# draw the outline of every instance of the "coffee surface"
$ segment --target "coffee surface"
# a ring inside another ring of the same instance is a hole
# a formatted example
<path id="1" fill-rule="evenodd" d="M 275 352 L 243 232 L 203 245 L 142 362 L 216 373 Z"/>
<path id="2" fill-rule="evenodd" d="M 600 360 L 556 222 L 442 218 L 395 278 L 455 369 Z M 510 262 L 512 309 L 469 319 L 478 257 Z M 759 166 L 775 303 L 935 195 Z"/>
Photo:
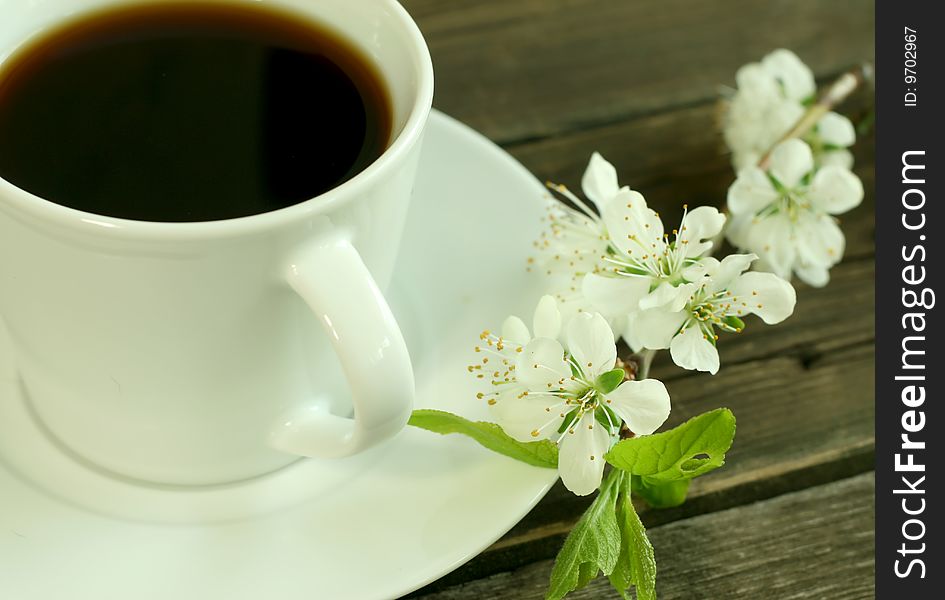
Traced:
<path id="1" fill-rule="evenodd" d="M 97 214 L 146 221 L 179 222 L 220 220 L 268 212 L 308 200 L 343 183 L 367 167 L 385 150 L 391 135 L 391 107 L 388 93 L 373 64 L 347 41 L 327 29 L 285 13 L 259 7 L 168 3 L 163 5 L 118 9 L 87 15 L 50 31 L 14 54 L 0 68 L 0 177 L 51 202 Z"/>

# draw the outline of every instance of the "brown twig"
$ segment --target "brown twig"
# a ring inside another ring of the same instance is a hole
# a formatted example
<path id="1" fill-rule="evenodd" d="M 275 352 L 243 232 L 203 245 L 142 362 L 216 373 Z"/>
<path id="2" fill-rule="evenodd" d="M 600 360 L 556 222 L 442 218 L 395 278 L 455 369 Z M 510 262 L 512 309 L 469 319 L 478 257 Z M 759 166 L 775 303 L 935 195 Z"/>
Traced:
<path id="1" fill-rule="evenodd" d="M 804 137 L 819 121 L 822 117 L 846 99 L 865 82 L 872 80 L 873 70 L 871 63 L 863 63 L 863 64 L 841 75 L 802 116 L 795 125 L 784 134 L 761 158 L 758 165 L 763 170 L 767 169 L 771 154 L 776 146 L 785 140 Z"/>

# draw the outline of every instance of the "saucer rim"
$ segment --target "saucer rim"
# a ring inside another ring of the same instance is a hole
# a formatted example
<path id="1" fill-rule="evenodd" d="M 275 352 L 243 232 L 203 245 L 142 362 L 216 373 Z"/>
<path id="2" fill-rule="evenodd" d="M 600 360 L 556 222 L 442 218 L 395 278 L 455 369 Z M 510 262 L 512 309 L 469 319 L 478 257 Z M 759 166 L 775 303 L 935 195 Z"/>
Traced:
<path id="1" fill-rule="evenodd" d="M 476 542 L 463 544 L 461 540 L 446 549 L 441 556 L 445 561 L 430 560 L 431 552 L 425 551 L 419 555 L 420 560 L 400 577 L 389 579 L 393 585 L 386 587 L 372 582 L 352 592 L 352 597 L 386 598 L 405 595 L 436 581 L 467 563 L 501 538 L 525 517 L 548 492 L 557 480 L 557 471 L 543 470 L 516 463 L 516 467 L 501 470 L 502 477 L 514 482 L 521 481 L 517 490 L 504 495 L 502 489 L 494 490 L 489 500 L 494 503 L 501 500 L 503 496 L 528 498 L 528 502 L 516 501 L 513 507 L 502 503 L 502 513 L 494 521 L 491 514 L 487 523 L 494 526 L 479 531 L 480 535 L 468 536 Z M 497 172 L 497 180 L 516 179 L 523 188 L 526 177 L 538 197 L 543 191 L 542 186 L 527 169 L 507 153 L 480 134 L 454 118 L 434 110 L 430 115 L 429 129 L 442 129 L 447 141 L 468 146 L 474 156 L 488 155 L 490 164 L 497 162 L 503 166 Z M 55 504 L 72 508 L 77 506 L 58 494 L 54 495 L 31 481 L 23 479 L 16 464 L 0 457 L 0 471 L 12 476 L 16 483 L 0 483 L 5 486 L 24 486 L 41 494 Z M 475 444 L 470 439 L 443 445 L 449 449 L 460 446 L 473 448 L 476 452 L 475 468 L 488 471 L 499 461 L 513 461 L 480 448 L 474 448 Z M 436 434 L 412 428 L 399 435 L 401 445 L 405 443 L 404 437 L 410 437 L 425 444 L 440 444 Z M 375 480 L 382 483 L 397 482 L 400 474 L 379 474 L 374 471 Z M 133 525 L 127 518 L 105 515 L 110 520 L 127 529 Z M 195 529 L 228 522 L 212 522 L 205 520 L 186 525 Z M 82 515 L 75 519 L 100 518 L 104 515 L 82 508 Z M 461 480 L 454 474 L 443 480 L 454 489 Z M 517 478 L 517 469 L 527 469 L 530 475 L 527 481 Z M 318 593 L 308 580 L 301 580 L 301 584 L 311 593 Z M 522 208 L 523 214 L 538 211 L 537 200 L 534 207 Z M 13 545 L 0 539 L 0 550 Z M 371 460 L 366 470 L 373 471 L 377 461 Z M 268 516 L 264 514 L 248 519 L 262 521 Z M 404 534 L 402 530 L 391 532 L 392 537 Z M 264 566 L 259 568 L 265 578 L 268 567 Z M 359 472 L 355 479 L 371 475 Z M 165 528 L 169 523 L 151 523 Z M 290 506 L 286 512 L 292 512 L 296 506 Z M 432 477 L 439 477 L 438 472 L 431 472 Z M 390 443 L 399 444 L 397 438 Z M 460 513 L 455 519 L 463 519 Z M 458 440 L 460 436 L 449 436 Z"/>

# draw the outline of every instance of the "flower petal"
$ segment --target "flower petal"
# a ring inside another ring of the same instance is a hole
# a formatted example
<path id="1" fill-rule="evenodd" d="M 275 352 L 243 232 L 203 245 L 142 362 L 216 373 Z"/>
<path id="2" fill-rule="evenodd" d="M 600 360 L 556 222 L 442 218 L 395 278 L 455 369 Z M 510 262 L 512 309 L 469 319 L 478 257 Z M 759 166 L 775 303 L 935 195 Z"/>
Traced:
<path id="1" fill-rule="evenodd" d="M 779 49 L 772 52 L 763 58 L 761 63 L 763 68 L 780 82 L 786 97 L 799 101 L 807 99 L 816 92 L 816 86 L 813 74 L 809 68 L 792 52 L 786 49 Z"/>
<path id="2" fill-rule="evenodd" d="M 774 274 L 758 272 L 747 272 L 738 277 L 729 289 L 735 297 L 735 302 L 743 302 L 747 304 L 747 311 L 757 315 L 767 324 L 777 324 L 793 314 L 796 302 L 796 292 L 791 284 Z"/>
<path id="3" fill-rule="evenodd" d="M 670 397 L 663 383 L 653 378 L 640 381 L 625 381 L 619 387 L 606 397 L 607 405 L 619 416 L 625 421 L 629 429 L 638 435 L 649 435 L 658 429 L 666 420 L 670 413 Z"/>
<path id="4" fill-rule="evenodd" d="M 800 262 L 812 266 L 819 266 L 828 268 L 840 261 L 845 249 L 845 237 L 834 218 L 828 215 L 809 215 L 799 223 L 797 245 Z"/>
<path id="5" fill-rule="evenodd" d="M 661 309 L 653 309 L 632 313 L 629 318 L 628 327 L 634 330 L 635 336 L 643 347 L 650 349 L 659 349 L 668 348 L 673 338 L 689 317 L 687 311 L 669 311 Z"/>
<path id="6" fill-rule="evenodd" d="M 615 346 L 620 336 L 620 333 L 626 330 L 628 314 L 623 314 L 619 316 L 611 318 L 607 318 L 607 321 L 614 335 L 614 340 Z"/>
<path id="7" fill-rule="evenodd" d="M 841 214 L 848 211 L 857 206 L 862 202 L 864 195 L 864 189 L 861 180 L 849 170 L 838 166 L 825 166 L 818 171 L 811 183 L 807 197 L 817 209 L 833 214 Z"/>
<path id="8" fill-rule="evenodd" d="M 739 68 L 736 74 L 736 83 L 739 94 L 746 97 L 756 103 L 779 96 L 779 89 L 775 77 L 758 63 L 748 63 Z"/>
<path id="9" fill-rule="evenodd" d="M 540 300 L 535 310 L 533 317 L 533 331 L 536 338 L 540 337 L 556 339 L 560 336 L 561 328 L 561 316 L 555 298 L 549 295 L 545 295 Z"/>
<path id="10" fill-rule="evenodd" d="M 544 390 L 558 386 L 561 380 L 568 379 L 571 375 L 570 364 L 564 359 L 564 349 L 558 341 L 547 338 L 537 338 L 529 342 L 520 355 L 516 365 L 516 374 L 517 380 L 532 390 Z"/>
<path id="11" fill-rule="evenodd" d="M 753 222 L 757 218 L 753 215 L 740 214 L 736 215 L 734 214 L 728 219 L 726 230 L 726 237 L 731 243 L 735 247 L 740 250 L 745 249 L 748 244 L 748 233 Z"/>
<path id="12" fill-rule="evenodd" d="M 716 347 L 707 339 L 698 325 L 692 325 L 687 327 L 680 333 L 674 337 L 670 345 L 670 351 L 673 361 L 679 366 L 686 369 L 708 372 L 713 374 L 717 373 L 719 366 L 719 357 Z"/>
<path id="13" fill-rule="evenodd" d="M 848 169 L 852 169 L 854 164 L 854 159 L 852 153 L 846 150 L 845 149 L 825 151 L 819 154 L 816 158 L 818 165 L 822 167 L 831 166 L 836 166 Z"/>
<path id="14" fill-rule="evenodd" d="M 658 308 L 673 312 L 680 311 L 685 305 L 698 286 L 692 283 L 676 285 L 676 286 L 667 282 L 663 282 L 654 290 L 639 301 L 639 309 L 646 310 Z"/>
<path id="15" fill-rule="evenodd" d="M 663 239 L 663 224 L 656 212 L 649 208 L 644 197 L 639 193 L 623 187 L 610 203 L 602 208 L 602 217 L 612 242 L 619 250 L 633 258 L 642 259 L 643 255 L 655 253 L 650 244 L 655 244 L 661 249 L 665 243 Z"/>
<path id="16" fill-rule="evenodd" d="M 793 267 L 797 277 L 807 284 L 813 287 L 825 287 L 830 281 L 829 269 L 821 265 L 800 262 Z"/>
<path id="17" fill-rule="evenodd" d="M 770 159 L 770 167 L 769 172 L 785 187 L 791 189 L 796 187 L 800 182 L 814 167 L 813 155 L 810 147 L 804 142 L 795 138 L 779 143 L 773 150 Z"/>
<path id="18" fill-rule="evenodd" d="M 600 374 L 614 369 L 617 356 L 613 332 L 605 319 L 599 314 L 580 313 L 569 322 L 567 334 L 568 351 L 587 378 L 592 383 Z"/>
<path id="19" fill-rule="evenodd" d="M 547 437 L 556 432 L 562 418 L 560 414 L 561 408 L 556 405 L 563 403 L 558 398 L 550 396 L 531 395 L 520 396 L 526 389 L 522 386 L 518 386 L 500 395 L 490 407 L 490 412 L 496 422 L 508 435 L 521 442 L 528 442 Z"/>
<path id="20" fill-rule="evenodd" d="M 595 203 L 598 207 L 602 207 L 617 195 L 619 189 L 617 173 L 615 167 L 601 156 L 598 152 L 594 152 L 591 157 L 587 168 L 582 179 L 582 188 L 585 196 Z"/>
<path id="21" fill-rule="evenodd" d="M 510 316 L 504 322 L 502 328 L 502 338 L 507 341 L 511 342 L 515 344 L 524 345 L 530 341 L 531 337 L 527 327 L 519 317 L 515 316 Z"/>
<path id="22" fill-rule="evenodd" d="M 729 188 L 727 196 L 727 204 L 730 211 L 735 215 L 753 215 L 777 200 L 779 196 L 768 177 L 761 169 L 753 166 L 740 171 L 736 180 Z"/>
<path id="23" fill-rule="evenodd" d="M 713 239 L 722 231 L 727 217 L 712 206 L 701 206 L 687 213 L 680 227 L 679 238 L 680 242 L 686 246 L 686 257 L 690 258 L 699 256 L 711 249 L 713 245 Z"/>
<path id="24" fill-rule="evenodd" d="M 623 339 L 633 352 L 638 352 L 644 348 L 644 346 L 638 334 L 638 329 L 636 323 L 638 312 L 627 314 L 622 332 Z"/>
<path id="25" fill-rule="evenodd" d="M 746 249 L 750 250 L 759 256 L 760 261 L 754 264 L 756 268 L 763 264 L 766 270 L 770 270 L 784 278 L 789 278 L 797 255 L 792 222 L 784 215 L 773 215 L 762 219 L 757 219 L 746 225 Z"/>
<path id="26" fill-rule="evenodd" d="M 711 280 L 710 291 L 718 291 L 728 289 L 735 280 L 744 272 L 745 272 L 758 257 L 756 254 L 732 254 L 725 257 L 719 264 L 717 269 L 710 274 Z"/>
<path id="27" fill-rule="evenodd" d="M 837 113 L 833 112 L 829 112 L 821 118 L 816 127 L 817 134 L 822 142 L 833 146 L 845 148 L 853 145 L 856 138 L 856 134 L 854 126 L 848 118 Z"/>
<path id="28" fill-rule="evenodd" d="M 560 446 L 558 461 L 558 470 L 565 487 L 577 495 L 587 495 L 597 490 L 600 484 L 605 463 L 603 456 L 609 449 L 613 438 L 603 425 L 595 421 L 592 412 L 588 412 L 564 434 Z"/>
<path id="29" fill-rule="evenodd" d="M 621 275 L 605 276 L 598 274 L 590 273 L 584 277 L 582 285 L 582 292 L 594 309 L 609 317 L 627 314 L 637 309 L 639 302 L 649 291 L 650 279 L 645 277 L 619 276 Z"/>
<path id="30" fill-rule="evenodd" d="M 684 279 L 690 282 L 698 282 L 707 276 L 709 272 L 714 272 L 717 268 L 719 261 L 712 257 L 702 257 L 682 270 L 682 275 Z"/>

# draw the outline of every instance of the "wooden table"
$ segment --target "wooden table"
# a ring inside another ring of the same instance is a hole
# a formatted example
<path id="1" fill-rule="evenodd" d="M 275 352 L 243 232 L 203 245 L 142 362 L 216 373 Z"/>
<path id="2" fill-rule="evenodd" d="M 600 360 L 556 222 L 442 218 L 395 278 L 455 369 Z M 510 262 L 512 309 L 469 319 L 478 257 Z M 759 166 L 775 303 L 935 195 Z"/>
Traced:
<path id="1" fill-rule="evenodd" d="M 538 177 L 577 186 L 591 151 L 598 150 L 617 165 L 622 182 L 640 191 L 673 222 L 683 203 L 721 205 L 733 175 L 714 121 L 720 86 L 733 85 L 736 68 L 780 46 L 794 49 L 824 83 L 855 64 L 873 58 L 874 9 L 872 0 L 728 0 L 724 2 L 685 0 L 402 0 L 428 37 L 437 73 L 436 106 L 489 136 L 525 164 Z M 753 326 L 720 342 L 722 369 L 716 377 L 679 370 L 661 353 L 652 373 L 665 381 L 675 402 L 671 425 L 708 409 L 728 405 L 738 417 L 738 435 L 725 467 L 694 483 L 689 501 L 678 509 L 644 512 L 659 564 L 658 590 L 661 598 L 864 598 L 873 596 L 874 332 L 873 141 L 868 134 L 857 143 L 857 172 L 867 188 L 865 203 L 842 219 L 848 243 L 844 261 L 833 269 L 831 285 L 817 290 L 799 283 L 796 315 L 778 327 Z M 558 485 L 518 526 L 469 564 L 414 594 L 432 600 L 460 598 L 542 598 L 556 551 L 589 500 L 575 497 Z M 573 596 L 577 598 L 617 598 L 603 578 Z M 855 115 L 870 103 L 865 92 L 842 108 Z"/>

